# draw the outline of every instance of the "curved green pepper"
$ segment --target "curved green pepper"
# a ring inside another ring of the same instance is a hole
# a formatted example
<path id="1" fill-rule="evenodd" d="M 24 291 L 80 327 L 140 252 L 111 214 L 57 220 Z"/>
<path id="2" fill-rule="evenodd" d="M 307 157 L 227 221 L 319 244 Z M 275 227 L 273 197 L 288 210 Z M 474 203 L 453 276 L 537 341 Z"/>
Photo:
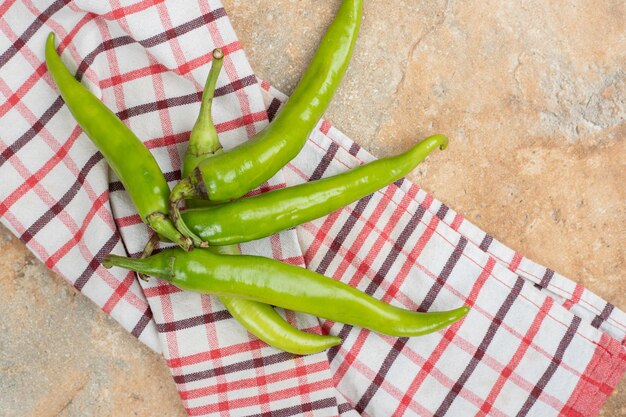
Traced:
<path id="1" fill-rule="evenodd" d="M 131 130 L 109 109 L 74 77 L 65 66 L 56 51 L 54 33 L 49 33 L 45 48 L 45 58 L 47 66 L 60 93 L 72 114 L 83 130 L 103 155 L 124 186 L 135 206 L 142 220 L 161 236 L 188 250 L 193 246 L 191 240 L 180 233 L 168 217 L 169 212 L 168 201 L 170 190 L 158 164 L 150 152 Z"/>
<path id="2" fill-rule="evenodd" d="M 252 334 L 269 345 L 287 352 L 299 355 L 306 355 L 321 352 L 341 343 L 342 339 L 336 336 L 315 334 L 302 331 L 294 327 L 276 312 L 272 306 L 257 301 L 223 296 L 219 298 L 232 316 Z"/>
<path id="3" fill-rule="evenodd" d="M 443 135 L 434 135 L 425 139 L 404 153 L 396 156 L 380 159 L 360 166 L 341 174 L 331 177 L 269 192 L 223 204 L 187 210 L 182 213 L 182 218 L 192 232 L 212 246 L 226 245 L 244 242 L 262 238 L 323 216 L 349 204 L 403 177 L 413 169 L 435 148 L 445 149 L 449 140 Z"/>
<path id="4" fill-rule="evenodd" d="M 218 255 L 205 250 L 184 251 L 179 248 L 164 251 L 145 259 L 136 259 L 110 255 L 105 257 L 103 264 L 107 268 L 118 266 L 159 277 L 184 290 L 253 300 L 315 315 L 322 318 L 370 329 L 383 334 L 403 337 L 427 334 L 447 326 L 464 317 L 470 309 L 466 306 L 449 311 L 421 313 L 403 309 L 387 304 L 343 283 L 306 269 L 267 258 L 244 255 Z"/>
<path id="5" fill-rule="evenodd" d="M 190 175 L 175 186 L 170 197 L 170 210 L 173 221 L 182 233 L 197 240 L 193 235 L 189 235 L 178 211 L 178 205 L 181 199 L 202 198 L 214 201 L 226 201 L 240 197 L 270 178 L 299 153 L 305 142 L 325 111 L 347 68 L 357 36 L 360 25 L 362 12 L 362 0 L 343 0 L 334 20 L 327 30 L 309 66 L 287 102 L 276 116 L 270 125 L 242 145 L 216 156 L 209 161 L 201 162 Z"/>

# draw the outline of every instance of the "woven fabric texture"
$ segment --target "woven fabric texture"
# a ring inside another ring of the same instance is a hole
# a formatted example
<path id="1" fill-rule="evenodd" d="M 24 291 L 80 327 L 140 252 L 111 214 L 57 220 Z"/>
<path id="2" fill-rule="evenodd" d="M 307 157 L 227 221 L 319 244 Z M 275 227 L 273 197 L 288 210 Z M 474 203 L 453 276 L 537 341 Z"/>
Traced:
<path id="1" fill-rule="evenodd" d="M 78 78 L 138 135 L 155 156 L 171 187 L 180 179 L 180 163 L 198 107 L 213 48 L 220 46 L 226 53 L 212 112 L 224 147 L 234 147 L 265 127 L 288 98 L 255 76 L 220 1 L 32 1 L 6 1 L 0 7 L 0 126 L 0 220 L 42 261 L 119 322 L 128 331 L 165 358 L 189 415 L 287 415 L 552 416 L 595 416 L 626 370 L 626 314 L 590 291 L 554 271 L 532 261 L 493 238 L 408 180 L 401 180 L 333 214 L 265 239 L 241 245 L 243 251 L 306 267 L 349 284 L 391 304 L 419 311 L 445 310 L 467 304 L 473 308 L 467 317 L 449 328 L 418 338 L 395 338 L 298 313 L 280 311 L 292 323 L 303 330 L 341 335 L 344 343 L 326 352 L 302 357 L 281 352 L 257 340 L 236 323 L 215 297 L 188 293 L 155 279 L 145 283 L 121 268 L 105 269 L 99 264 L 106 253 L 139 255 L 149 236 L 118 179 L 76 123 L 60 97 L 42 59 L 45 39 L 50 30 L 56 32 L 62 59 Z M 325 121 L 319 123 L 300 155 L 254 194 L 332 175 L 374 159 L 370 154 Z"/>

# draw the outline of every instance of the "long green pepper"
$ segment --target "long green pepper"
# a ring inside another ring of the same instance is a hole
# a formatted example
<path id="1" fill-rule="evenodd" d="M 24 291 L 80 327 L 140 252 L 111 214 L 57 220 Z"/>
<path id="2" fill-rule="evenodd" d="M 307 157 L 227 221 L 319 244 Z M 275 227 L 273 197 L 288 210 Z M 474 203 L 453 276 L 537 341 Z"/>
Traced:
<path id="1" fill-rule="evenodd" d="M 86 134 L 102 154 L 121 181 L 134 204 L 142 221 L 148 225 L 157 233 L 164 238 L 171 241 L 188 250 L 192 247 L 192 241 L 179 232 L 169 218 L 169 208 L 168 201 L 170 190 L 160 168 L 150 152 L 136 135 L 109 109 L 74 77 L 61 60 L 56 50 L 54 33 L 49 33 L 45 48 L 45 58 L 48 69 L 60 93 L 73 116 Z"/>
<path id="2" fill-rule="evenodd" d="M 321 217 L 349 204 L 403 177 L 413 169 L 431 152 L 436 148 L 445 149 L 449 140 L 443 135 L 434 135 L 423 140 L 403 154 L 377 160 L 360 166 L 341 174 L 291 187 L 280 189 L 218 205 L 183 211 L 182 218 L 192 232 L 212 246 L 226 245 L 245 242 L 266 237 L 284 230 Z"/>
<path id="3" fill-rule="evenodd" d="M 310 134 L 324 113 L 346 70 L 350 59 L 360 26 L 362 13 L 362 0 L 344 0 L 324 36 L 309 66 L 287 102 L 268 127 L 240 146 L 216 156 L 209 161 L 202 162 L 194 169 L 193 173 L 175 186 L 170 196 L 170 211 L 172 219 L 180 231 L 197 242 L 198 238 L 191 234 L 180 217 L 178 206 L 182 199 L 202 198 L 214 201 L 226 201 L 240 197 L 270 178 L 299 153 Z"/>
<path id="4" fill-rule="evenodd" d="M 334 321 L 358 326 L 389 335 L 402 337 L 417 336 L 433 332 L 447 326 L 464 317 L 470 309 L 466 306 L 448 311 L 423 313 L 402 309 L 380 301 L 348 285 L 304 268 L 257 256 L 241 255 L 218 255 L 205 250 L 184 251 L 179 248 L 165 250 L 144 260 L 109 255 L 102 261 L 105 267 L 117 266 L 161 278 L 184 290 L 230 297 L 239 297 L 310 314 Z"/>

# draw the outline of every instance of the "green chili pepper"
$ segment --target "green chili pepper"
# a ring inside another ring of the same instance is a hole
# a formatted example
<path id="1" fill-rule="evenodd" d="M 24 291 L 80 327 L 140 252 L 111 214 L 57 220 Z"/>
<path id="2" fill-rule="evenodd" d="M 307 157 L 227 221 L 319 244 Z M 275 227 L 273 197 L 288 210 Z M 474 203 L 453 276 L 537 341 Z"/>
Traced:
<path id="1" fill-rule="evenodd" d="M 404 153 L 396 156 L 380 159 L 335 176 L 269 192 L 219 205 L 183 211 L 182 218 L 191 230 L 210 245 L 218 246 L 244 242 L 261 238 L 318 218 L 349 204 L 403 177 L 418 165 L 435 148 L 445 149 L 449 140 L 443 135 L 435 135 L 425 139 Z"/>
<path id="2" fill-rule="evenodd" d="M 45 58 L 47 66 L 60 93 L 72 114 L 83 130 L 102 154 L 121 181 L 132 200 L 142 220 L 161 236 L 188 250 L 193 246 L 191 240 L 180 233 L 169 219 L 168 200 L 170 191 L 166 181 L 155 159 L 146 147 L 122 121 L 71 74 L 61 60 L 55 48 L 55 33 L 50 33 L 47 39 L 45 50 Z"/>
<path id="3" fill-rule="evenodd" d="M 451 324 L 465 316 L 470 308 L 465 306 L 449 311 L 422 313 L 403 309 L 387 304 L 343 283 L 306 269 L 267 258 L 245 255 L 218 255 L 205 250 L 184 251 L 179 248 L 169 249 L 145 259 L 137 259 L 108 255 L 102 263 L 106 267 L 118 266 L 159 277 L 184 290 L 253 300 L 315 315 L 326 319 L 370 329 L 380 333 L 396 336 L 417 336 L 436 331 Z"/>
<path id="4" fill-rule="evenodd" d="M 214 201 L 225 201 L 240 197 L 270 178 L 299 153 L 309 135 L 325 111 L 347 68 L 360 25 L 362 12 L 362 0 L 343 0 L 334 20 L 325 34 L 309 66 L 287 102 L 269 126 L 245 143 L 198 165 L 190 175 L 175 186 L 170 197 L 170 211 L 173 221 L 182 233 L 191 237 L 179 214 L 178 205 L 181 199 L 202 198 Z"/>
<path id="5" fill-rule="evenodd" d="M 301 331 L 295 328 L 276 312 L 272 306 L 252 300 L 222 296 L 219 298 L 231 315 L 252 334 L 268 344 L 284 351 L 300 355 L 316 353 L 341 343 L 340 337 L 314 334 Z M 220 48 L 213 51 L 213 58 L 210 70 L 205 84 L 200 111 L 195 124 L 191 131 L 188 147 L 183 159 L 182 176 L 187 176 L 199 162 L 211 158 L 222 149 L 211 115 L 212 101 L 217 80 L 222 64 L 223 54 Z M 207 248 L 214 253 L 230 255 L 241 255 L 238 245 Z M 201 205 L 203 201 L 187 200 L 187 206 Z"/>

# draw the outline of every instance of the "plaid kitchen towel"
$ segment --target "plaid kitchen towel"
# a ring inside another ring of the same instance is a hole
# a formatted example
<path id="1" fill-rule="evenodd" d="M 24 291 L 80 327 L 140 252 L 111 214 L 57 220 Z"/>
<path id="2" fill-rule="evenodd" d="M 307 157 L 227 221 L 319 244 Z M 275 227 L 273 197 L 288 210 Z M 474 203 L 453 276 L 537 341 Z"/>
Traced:
<path id="1" fill-rule="evenodd" d="M 180 178 L 180 160 L 196 115 L 213 48 L 222 47 L 226 55 L 213 106 L 221 141 L 228 149 L 266 126 L 287 98 L 254 75 L 220 1 L 69 1 L 7 0 L 0 5 L 0 126 L 0 220 L 45 264 L 66 279 L 144 343 L 164 356 L 189 415 L 288 415 L 551 416 L 595 416 L 626 370 L 626 314 L 580 285 L 506 247 L 410 181 L 402 180 L 326 217 L 263 240 L 242 245 L 242 250 L 303 266 L 345 282 L 391 304 L 421 311 L 450 309 L 466 303 L 473 307 L 466 319 L 436 333 L 417 338 L 395 338 L 294 312 L 282 312 L 291 323 L 308 331 L 338 334 L 345 342 L 323 353 L 301 357 L 277 351 L 252 337 L 233 320 L 216 298 L 183 292 L 155 279 L 145 284 L 123 269 L 104 270 L 99 262 L 106 253 L 138 254 L 149 235 L 114 174 L 75 122 L 57 92 L 43 62 L 44 41 L 50 30 L 57 33 L 62 58 L 88 88 L 118 114 L 150 147 L 172 187 Z M 298 157 L 256 193 L 338 173 L 374 158 L 323 120 Z"/>

